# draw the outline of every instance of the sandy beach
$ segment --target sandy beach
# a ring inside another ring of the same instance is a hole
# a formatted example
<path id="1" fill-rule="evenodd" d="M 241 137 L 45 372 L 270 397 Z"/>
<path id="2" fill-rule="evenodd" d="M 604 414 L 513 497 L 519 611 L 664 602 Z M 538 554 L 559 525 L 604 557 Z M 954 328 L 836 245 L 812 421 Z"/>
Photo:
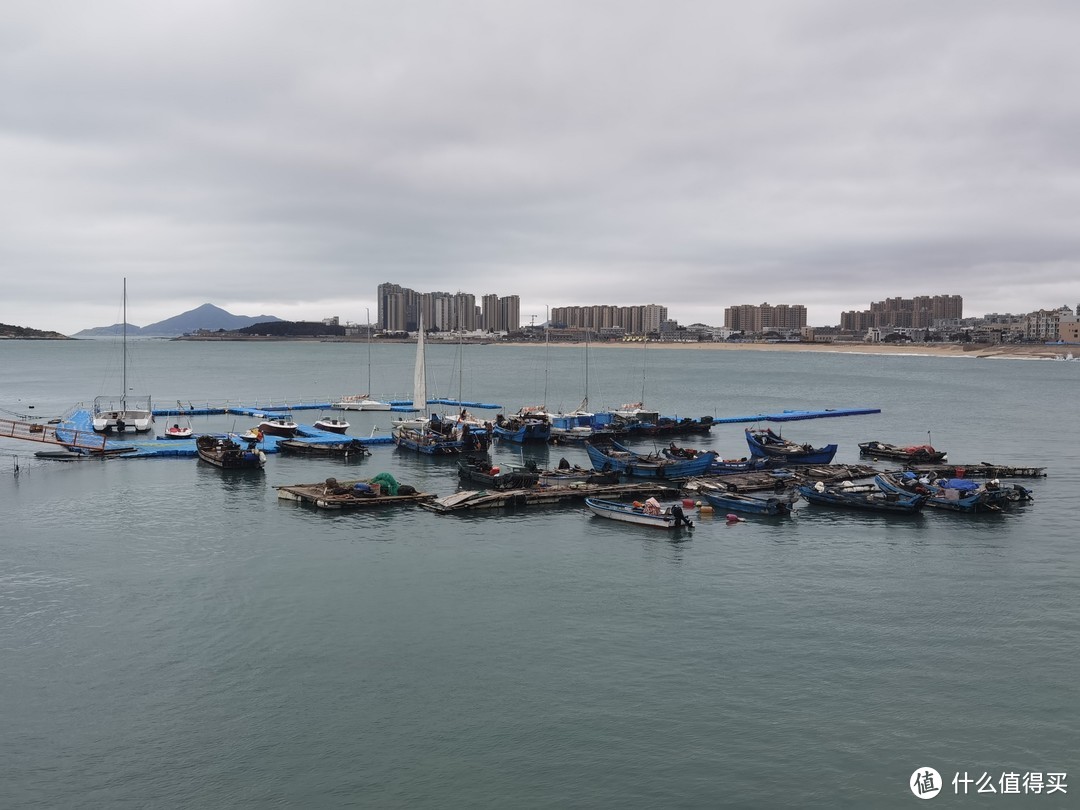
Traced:
<path id="1" fill-rule="evenodd" d="M 952 357 L 966 357 L 982 359 L 1008 359 L 1053 360 L 1071 353 L 1080 358 L 1080 346 L 1031 344 L 1017 345 L 985 344 L 922 344 L 904 345 L 871 343 L 707 343 L 649 342 L 648 350 L 756 351 L 813 352 Z M 642 344 L 635 342 L 594 343 L 594 346 L 608 348 L 612 347 L 640 350 Z M 549 344 L 553 348 L 581 347 L 582 343 L 557 342 Z M 501 343 L 495 345 L 537 345 L 525 343 Z"/>

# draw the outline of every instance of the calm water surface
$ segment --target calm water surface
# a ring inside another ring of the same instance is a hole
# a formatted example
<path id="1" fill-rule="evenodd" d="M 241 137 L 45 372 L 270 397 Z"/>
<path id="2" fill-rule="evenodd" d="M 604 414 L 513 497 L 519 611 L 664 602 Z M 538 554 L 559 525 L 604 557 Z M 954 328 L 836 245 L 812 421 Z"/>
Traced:
<path id="1" fill-rule="evenodd" d="M 787 519 L 754 519 L 733 526 L 702 516 L 691 538 L 608 524 L 574 506 L 443 516 L 412 508 L 336 515 L 277 500 L 272 485 L 391 473 L 403 482 L 444 495 L 457 489 L 454 463 L 380 447 L 356 465 L 271 456 L 264 474 L 225 475 L 189 459 L 48 463 L 33 458 L 34 445 L 0 439 L 0 646 L 3 652 L 0 805 L 7 807 L 718 807 L 901 807 L 916 802 L 906 783 L 917 766 L 953 773 L 1066 772 L 1077 781 L 1079 566 L 1077 556 L 1080 363 L 593 347 L 588 356 L 588 395 L 594 408 L 641 400 L 667 414 L 724 416 L 802 408 L 881 407 L 882 414 L 786 424 L 784 433 L 801 441 L 840 443 L 839 461 L 856 461 L 859 441 L 934 442 L 956 461 L 1046 465 L 1049 477 L 1031 482 L 1037 501 L 1006 514 L 971 517 L 930 512 L 914 518 L 843 514 L 803 504 Z M 166 403 L 273 402 L 326 399 L 366 388 L 366 348 L 348 344 L 216 344 L 141 340 L 132 347 L 131 388 Z M 429 347 L 430 393 L 486 402 L 576 407 L 587 392 L 584 348 Z M 117 391 L 115 342 L 2 342 L 0 351 L 0 414 L 61 415 L 77 402 Z M 371 368 L 377 397 L 409 397 L 414 347 L 378 344 Z M 1067 796 L 969 796 L 965 804 L 1068 807 L 1079 783 Z M 746 455 L 741 424 L 690 441 L 733 457 Z M 388 414 L 348 414 L 356 436 L 387 433 Z M 536 448 L 524 452 L 541 463 L 586 462 L 581 450 Z M 197 417 L 195 430 L 247 429 L 253 419 Z M 517 457 L 518 449 L 496 447 L 495 461 Z M 950 783 L 936 803 L 958 805 Z"/>

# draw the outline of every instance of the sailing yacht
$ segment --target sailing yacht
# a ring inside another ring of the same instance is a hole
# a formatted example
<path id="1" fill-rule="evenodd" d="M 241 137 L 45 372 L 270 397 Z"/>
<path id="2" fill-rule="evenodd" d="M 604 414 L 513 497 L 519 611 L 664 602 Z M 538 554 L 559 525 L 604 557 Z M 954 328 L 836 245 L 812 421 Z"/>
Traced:
<path id="1" fill-rule="evenodd" d="M 333 403 L 333 407 L 342 410 L 371 411 L 388 411 L 392 409 L 390 403 L 379 401 L 371 398 L 369 392 L 364 394 L 345 396 Z M 368 315 L 367 332 L 367 391 L 371 391 L 371 336 L 370 309 L 365 309 Z"/>
<path id="2" fill-rule="evenodd" d="M 440 418 L 437 414 L 427 416 L 426 363 L 422 314 L 419 320 L 414 378 L 413 408 L 422 414 L 418 419 L 398 422 L 393 431 L 393 440 L 398 447 L 432 455 L 444 455 L 486 450 L 490 441 L 487 432 L 474 432 L 469 424 L 460 424 Z"/>
<path id="3" fill-rule="evenodd" d="M 122 433 L 126 431 L 147 432 L 151 430 L 154 420 L 150 395 L 129 395 L 127 383 L 127 298 L 125 277 L 123 286 L 122 363 L 122 390 L 119 397 L 101 396 L 95 398 L 92 419 L 93 431 L 107 433 L 111 432 Z"/>

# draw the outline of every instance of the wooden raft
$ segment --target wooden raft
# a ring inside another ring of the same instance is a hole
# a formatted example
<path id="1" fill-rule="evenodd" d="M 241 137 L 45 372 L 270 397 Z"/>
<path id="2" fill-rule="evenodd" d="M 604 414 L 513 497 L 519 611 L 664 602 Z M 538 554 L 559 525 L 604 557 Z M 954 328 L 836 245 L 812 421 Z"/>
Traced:
<path id="1" fill-rule="evenodd" d="M 380 495 L 336 494 L 322 482 L 310 484 L 279 485 L 275 487 L 279 499 L 307 503 L 325 509 L 350 509 L 392 505 L 419 504 L 433 499 L 437 496 L 432 493 L 419 493 L 404 495 Z M 338 481 L 338 488 L 348 488 L 358 483 L 369 483 L 363 479 L 348 481 Z"/>
<path id="2" fill-rule="evenodd" d="M 617 498 L 622 496 L 653 495 L 674 498 L 678 493 L 677 489 L 652 482 L 641 481 L 637 483 L 615 484 L 597 484 L 579 483 L 565 486 L 543 487 L 503 490 L 464 490 L 442 498 L 430 500 L 420 504 L 423 508 L 440 513 L 477 509 L 553 504 L 569 500 L 583 500 L 588 497 Z"/>

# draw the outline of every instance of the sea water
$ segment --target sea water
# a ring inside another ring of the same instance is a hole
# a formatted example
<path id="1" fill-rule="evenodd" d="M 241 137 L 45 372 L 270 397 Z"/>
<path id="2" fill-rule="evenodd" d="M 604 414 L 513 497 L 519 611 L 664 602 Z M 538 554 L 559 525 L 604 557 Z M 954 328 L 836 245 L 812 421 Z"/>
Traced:
<path id="1" fill-rule="evenodd" d="M 837 462 L 857 462 L 859 442 L 934 443 L 954 462 L 1045 466 L 1047 478 L 1028 481 L 1036 500 L 1001 514 L 968 516 L 927 510 L 918 517 L 849 513 L 801 503 L 790 517 L 727 522 L 697 514 L 694 534 L 678 536 L 590 517 L 580 503 L 439 515 L 415 507 L 336 513 L 278 500 L 273 485 L 373 476 L 384 471 L 420 490 L 446 496 L 458 488 L 455 463 L 379 446 L 357 463 L 272 455 L 263 473 L 228 474 L 192 459 L 55 462 L 34 458 L 35 444 L 0 439 L 0 673 L 0 804 L 4 807 L 902 807 L 913 801 L 914 771 L 933 767 L 944 784 L 940 801 L 986 777 L 1001 792 L 1007 774 L 1077 774 L 1080 616 L 1078 547 L 1080 443 L 1076 364 L 1018 360 L 678 349 L 428 345 L 429 394 L 475 401 L 572 409 L 587 395 L 595 410 L 637 400 L 668 415 L 721 417 L 796 409 L 880 407 L 880 414 L 772 425 L 800 442 L 840 444 Z M 316 402 L 366 390 L 367 347 L 349 343 L 231 342 L 129 341 L 129 389 L 167 404 Z M 0 349 L 0 416 L 57 416 L 98 394 L 116 394 L 115 341 L 3 342 Z M 413 346 L 375 345 L 371 394 L 382 399 L 411 397 Z M 581 448 L 498 446 L 492 460 L 588 463 Z M 1079 790 L 987 796 L 971 785 L 967 802 L 1060 808 Z M 678 443 L 715 448 L 727 459 L 747 455 L 742 424 L 729 424 Z M 389 436 L 391 414 L 348 413 L 352 436 Z M 246 430 L 256 419 L 218 415 L 192 419 L 194 430 Z M 298 422 L 313 422 L 320 411 L 295 411 Z"/>

